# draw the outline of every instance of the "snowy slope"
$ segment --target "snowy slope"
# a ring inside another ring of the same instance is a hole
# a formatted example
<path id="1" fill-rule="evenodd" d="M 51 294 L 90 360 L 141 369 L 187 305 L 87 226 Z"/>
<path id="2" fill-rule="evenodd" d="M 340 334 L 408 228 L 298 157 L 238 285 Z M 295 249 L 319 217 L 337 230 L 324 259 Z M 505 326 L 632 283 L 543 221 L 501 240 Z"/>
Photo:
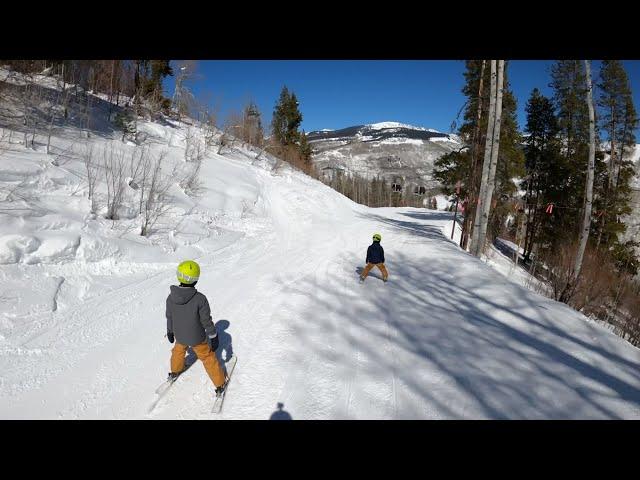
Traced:
<path id="1" fill-rule="evenodd" d="M 5 191 L 20 183 L 23 198 L 0 204 L 0 237 L 5 258 L 0 268 L 0 418 L 96 419 L 269 419 L 280 401 L 293 419 L 508 418 L 640 418 L 640 351 L 573 310 L 515 284 L 479 260 L 462 251 L 445 236 L 453 214 L 422 209 L 371 209 L 355 204 L 319 182 L 286 168 L 274 173 L 271 159 L 255 160 L 256 154 L 241 148 L 219 155 L 209 151 L 203 164 L 204 193 L 199 197 L 188 196 L 175 184 L 172 192 L 177 207 L 150 238 L 137 236 L 135 215 L 115 223 L 88 214 L 80 160 L 73 158 L 58 168 L 45 153 L 14 144 L 0 154 L 0 187 Z M 164 305 L 178 260 L 196 258 L 203 272 L 197 288 L 208 296 L 221 338 L 221 358 L 233 352 L 239 359 L 221 416 L 211 415 L 213 388 L 201 364 L 194 365 L 152 412 L 153 392 L 167 374 L 171 346 L 165 337 Z M 167 166 L 181 163 L 187 126 L 149 123 L 144 127 L 154 134 L 153 149 L 168 151 Z M 381 233 L 391 280 L 384 285 L 375 270 L 362 286 L 356 280 L 373 232 Z M 61 150 L 76 135 L 70 130 L 55 140 Z M 121 142 L 96 135 L 90 142 Z"/>

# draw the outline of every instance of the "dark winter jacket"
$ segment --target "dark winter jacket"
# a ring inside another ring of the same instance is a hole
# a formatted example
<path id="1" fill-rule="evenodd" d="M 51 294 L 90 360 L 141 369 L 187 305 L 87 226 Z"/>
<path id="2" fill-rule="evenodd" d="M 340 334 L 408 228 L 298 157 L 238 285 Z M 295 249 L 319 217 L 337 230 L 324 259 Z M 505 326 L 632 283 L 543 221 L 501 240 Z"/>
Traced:
<path id="1" fill-rule="evenodd" d="M 366 263 L 374 263 L 372 264 L 384 263 L 385 259 L 384 254 L 384 250 L 380 243 L 374 241 L 368 248 L 367 250 Z"/>
<path id="2" fill-rule="evenodd" d="M 189 287 L 171 286 L 169 295 L 166 301 L 167 332 L 173 332 L 177 343 L 190 346 L 197 345 L 206 341 L 208 337 L 216 337 L 216 330 L 210 314 L 210 308 L 206 296 L 199 292 L 195 288 Z"/>

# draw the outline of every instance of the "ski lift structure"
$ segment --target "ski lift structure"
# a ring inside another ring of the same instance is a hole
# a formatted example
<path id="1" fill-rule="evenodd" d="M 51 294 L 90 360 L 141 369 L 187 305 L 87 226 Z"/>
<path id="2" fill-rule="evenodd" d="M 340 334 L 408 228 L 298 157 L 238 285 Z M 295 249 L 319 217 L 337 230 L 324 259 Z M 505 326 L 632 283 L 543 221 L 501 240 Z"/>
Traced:
<path id="1" fill-rule="evenodd" d="M 403 185 L 404 183 L 403 178 L 398 176 L 394 176 L 391 185 L 391 189 L 393 193 L 399 193 L 401 194 L 403 190 Z"/>

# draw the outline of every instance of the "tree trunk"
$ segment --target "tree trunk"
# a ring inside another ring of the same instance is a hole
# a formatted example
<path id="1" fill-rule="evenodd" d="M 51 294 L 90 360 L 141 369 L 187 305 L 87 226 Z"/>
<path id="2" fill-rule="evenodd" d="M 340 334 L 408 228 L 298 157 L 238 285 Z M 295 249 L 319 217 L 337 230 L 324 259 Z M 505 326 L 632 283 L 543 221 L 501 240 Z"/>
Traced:
<path id="1" fill-rule="evenodd" d="M 478 200 L 476 204 L 475 211 L 473 229 L 471 233 L 471 239 L 470 252 L 476 256 L 478 235 L 480 230 L 480 217 L 482 209 L 482 204 L 484 200 L 484 192 L 486 188 L 486 182 L 488 175 L 490 163 L 493 133 L 495 121 L 496 75 L 496 61 L 491 59 L 490 93 L 490 97 L 484 158 Z"/>
<path id="2" fill-rule="evenodd" d="M 483 208 L 480 225 L 481 229 L 478 236 L 477 245 L 477 256 L 479 257 L 482 252 L 485 243 L 488 225 L 489 216 L 492 203 L 492 198 L 495 187 L 495 180 L 498 157 L 500 138 L 501 123 L 502 103 L 503 81 L 504 77 L 504 60 L 498 60 L 498 69 L 495 114 L 495 126 L 494 126 L 491 151 L 491 160 L 485 193 L 485 198 L 483 204 Z"/>
<path id="3" fill-rule="evenodd" d="M 533 212 L 531 224 L 527 226 L 527 233 L 528 239 L 526 245 L 525 255 L 524 257 L 525 261 L 529 261 L 534 248 L 535 240 L 537 231 L 539 227 L 542 222 L 541 213 L 538 205 L 540 193 L 536 186 L 536 193 L 534 205 L 534 212 Z"/>
<path id="4" fill-rule="evenodd" d="M 580 274 L 584 255 L 589 235 L 591 219 L 593 193 L 595 154 L 595 119 L 592 95 L 592 88 L 590 62 L 585 60 L 586 79 L 587 89 L 587 101 L 589 112 L 589 135 L 590 139 L 587 178 L 585 190 L 585 204 L 584 215 L 579 244 L 574 265 L 573 271 L 565 288 L 560 297 L 560 301 L 567 303 L 573 292 L 577 280 Z"/>
<path id="5" fill-rule="evenodd" d="M 495 138 L 494 132 L 496 123 L 496 117 L 497 83 L 496 60 L 491 60 L 491 80 L 489 110 L 487 128 L 487 132 L 480 189 L 476 206 L 474 223 L 471 238 L 470 252 L 475 256 L 479 256 L 483 247 L 479 245 L 482 228 L 482 216 L 487 199 L 486 194 L 488 186 L 488 181 L 492 158 L 493 143 Z"/>

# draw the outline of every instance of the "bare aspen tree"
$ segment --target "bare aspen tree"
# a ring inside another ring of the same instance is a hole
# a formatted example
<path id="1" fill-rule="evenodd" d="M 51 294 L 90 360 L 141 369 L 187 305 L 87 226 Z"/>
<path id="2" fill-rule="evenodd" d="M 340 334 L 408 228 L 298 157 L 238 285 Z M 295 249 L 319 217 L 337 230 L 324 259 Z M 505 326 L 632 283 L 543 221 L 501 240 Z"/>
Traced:
<path id="1" fill-rule="evenodd" d="M 197 160 L 190 163 L 185 174 L 182 177 L 179 183 L 180 186 L 188 195 L 197 196 L 202 192 L 203 187 L 203 183 L 200 176 L 200 172 L 202 164 L 202 160 Z"/>
<path id="2" fill-rule="evenodd" d="M 185 145 L 184 152 L 184 160 L 188 162 L 189 154 L 190 150 L 192 146 L 194 134 L 192 127 L 188 127 L 185 133 L 184 141 Z"/>
<path id="3" fill-rule="evenodd" d="M 36 99 L 36 94 L 37 86 L 32 72 L 28 71 L 21 76 L 24 84 L 21 91 L 21 100 L 23 112 L 24 140 L 24 144 L 25 148 L 29 148 L 29 142 L 33 148 L 34 145 L 35 137 L 35 132 L 37 121 L 37 117 L 35 112 L 37 100 Z M 31 143 L 29 140 L 29 133 L 31 133 Z"/>
<path id="4" fill-rule="evenodd" d="M 188 162 L 190 161 L 194 161 L 202 155 L 200 140 L 197 129 L 189 126 L 185 134 L 185 139 L 184 160 Z"/>
<path id="5" fill-rule="evenodd" d="M 478 240 L 482 215 L 482 209 L 485 198 L 485 192 L 487 185 L 487 181 L 490 166 L 493 132 L 495 124 L 495 102 L 496 98 L 497 82 L 496 60 L 491 60 L 490 93 L 490 99 L 488 116 L 487 131 L 480 189 L 478 200 L 475 211 L 475 216 L 473 229 L 471 237 L 471 242 L 470 251 L 474 256 L 479 256 Z"/>
<path id="6" fill-rule="evenodd" d="M 141 178 L 143 175 L 144 165 L 144 161 L 147 156 L 148 148 L 136 146 L 132 152 L 129 163 L 129 186 L 137 191 L 140 188 Z"/>
<path id="7" fill-rule="evenodd" d="M 114 83 L 115 75 L 115 66 L 117 61 L 115 60 L 111 60 L 111 67 L 110 84 L 108 101 L 111 104 L 113 101 Z M 112 109 L 110 105 L 109 114 L 109 120 L 110 118 Z"/>
<path id="8" fill-rule="evenodd" d="M 151 168 L 148 186 L 145 199 L 143 203 L 143 214 L 141 230 L 141 236 L 149 236 L 153 227 L 161 217 L 169 211 L 171 207 L 169 203 L 168 192 L 171 185 L 171 177 L 162 175 L 162 161 L 166 154 L 163 152 L 159 157 L 151 162 Z"/>
<path id="9" fill-rule="evenodd" d="M 204 160 L 206 149 L 201 139 L 199 138 L 196 145 L 191 158 L 190 161 L 200 163 Z"/>
<path id="10" fill-rule="evenodd" d="M 264 138 L 262 138 L 260 140 L 260 144 L 258 148 L 259 150 L 254 160 L 255 161 L 260 161 L 263 154 L 265 153 L 269 146 L 269 143 L 265 138 L 270 138 L 271 136 L 271 126 L 267 125 L 263 133 Z"/>
<path id="11" fill-rule="evenodd" d="M 24 85 L 21 92 L 21 100 L 23 113 L 24 139 L 24 144 L 25 148 L 28 148 L 28 130 L 31 122 L 32 110 L 32 98 L 34 86 L 33 82 L 33 78 L 31 74 L 27 73 L 23 75 Z"/>
<path id="12" fill-rule="evenodd" d="M 189 108 L 194 104 L 194 96 L 186 85 L 186 83 L 194 77 L 197 67 L 197 62 L 192 60 L 185 60 L 187 61 L 178 62 L 175 69 L 175 86 L 172 101 L 172 106 L 177 115 L 178 122 L 180 120 L 182 115 L 188 114 Z"/>
<path id="13" fill-rule="evenodd" d="M 243 116 L 241 112 L 234 110 L 229 113 L 226 120 L 225 125 L 225 130 L 230 134 L 232 142 L 236 140 L 242 141 L 243 133 Z"/>
<path id="14" fill-rule="evenodd" d="M 32 106 L 33 112 L 31 115 L 31 122 L 32 126 L 31 133 L 31 147 L 35 150 L 35 141 L 38 130 L 38 119 L 37 107 L 40 102 L 40 90 L 39 86 L 34 84 L 34 94 L 32 98 Z"/>
<path id="15" fill-rule="evenodd" d="M 587 175 L 585 190 L 585 203 L 583 220 L 579 243 L 572 274 L 566 287 L 563 293 L 561 301 L 564 301 L 570 297 L 580 273 L 590 230 L 593 195 L 593 186 L 595 174 L 595 118 L 592 94 L 592 87 L 590 61 L 586 60 L 584 62 L 586 74 L 587 100 L 589 115 L 589 153 Z"/>
<path id="16" fill-rule="evenodd" d="M 225 147 L 232 149 L 236 138 L 241 131 L 242 121 L 242 115 L 235 111 L 231 111 L 228 115 L 224 123 L 223 132 L 219 140 L 219 147 L 217 153 L 220 155 Z"/>
<path id="17" fill-rule="evenodd" d="M 97 204 L 95 196 L 95 185 L 96 187 L 98 169 L 94 157 L 94 148 L 92 144 L 86 143 L 84 152 L 83 152 L 82 156 L 87 176 L 88 188 L 88 198 L 91 202 L 90 213 L 95 214 L 97 209 Z"/>
<path id="18" fill-rule="evenodd" d="M 62 67 L 61 79 L 62 81 L 62 91 L 63 93 L 62 98 L 62 102 L 63 114 L 64 122 L 66 123 L 68 117 L 68 110 L 70 98 L 71 88 L 66 88 L 68 87 L 66 79 L 65 75 L 66 73 L 65 65 L 63 62 Z"/>
<path id="19" fill-rule="evenodd" d="M 53 129 L 56 113 L 57 108 L 60 102 L 60 100 L 63 94 L 59 89 L 56 94 L 56 98 L 55 102 L 50 102 L 49 107 L 49 122 L 47 134 L 47 145 L 46 150 L 47 154 L 50 154 L 51 140 Z"/>
<path id="20" fill-rule="evenodd" d="M 1 128 L 0 131 L 0 155 L 6 150 L 8 149 L 8 145 L 10 144 L 10 136 L 11 130 L 6 130 L 8 129 Z"/>
<path id="21" fill-rule="evenodd" d="M 215 141 L 216 132 L 215 131 L 216 119 L 214 114 L 207 112 L 203 126 L 203 133 L 205 145 L 205 148 L 208 149 L 214 145 Z"/>
<path id="22" fill-rule="evenodd" d="M 143 213 L 143 207 L 146 196 L 146 192 L 148 187 L 148 180 L 150 175 L 151 169 L 151 160 L 150 156 L 145 154 L 140 159 L 140 173 L 138 178 L 137 176 L 137 183 L 139 187 L 140 192 L 138 213 L 141 214 Z"/>
<path id="23" fill-rule="evenodd" d="M 58 78 L 58 87 L 61 91 L 61 97 L 60 108 L 62 112 L 60 120 L 63 126 L 67 124 L 66 123 L 68 118 L 68 110 L 70 99 L 70 93 L 71 89 L 67 88 L 67 84 L 64 78 L 64 73 Z"/>
<path id="24" fill-rule="evenodd" d="M 83 103 L 83 110 L 81 116 L 81 131 L 83 131 L 87 139 L 90 137 L 90 131 L 92 124 L 91 110 L 93 103 L 93 95 L 87 94 L 86 90 L 85 93 Z"/>
<path id="25" fill-rule="evenodd" d="M 498 158 L 500 139 L 503 88 L 504 72 L 504 60 L 498 60 L 497 82 L 493 133 L 492 131 L 490 164 L 484 192 L 484 198 L 482 204 L 480 222 L 480 230 L 477 235 L 475 255 L 479 257 L 483 250 L 486 239 L 486 235 L 493 194 L 495 187 L 495 178 Z"/>
<path id="26" fill-rule="evenodd" d="M 193 99 L 192 109 L 196 114 L 198 122 L 198 126 L 200 127 L 202 136 L 205 140 L 209 137 L 211 137 L 214 131 L 216 123 L 217 111 L 217 105 L 211 106 L 211 101 L 212 95 L 210 91 L 206 90 L 197 95 L 199 96 Z M 214 142 L 206 142 L 211 144 Z M 207 145 L 208 148 L 211 145 Z"/>
<path id="27" fill-rule="evenodd" d="M 103 163 L 106 186 L 107 186 L 107 211 L 106 218 L 114 220 L 118 220 L 118 211 L 122 204 L 124 197 L 126 183 L 125 180 L 125 164 L 124 153 L 121 149 L 114 152 L 113 145 L 107 151 L 107 147 L 103 151 Z"/>

